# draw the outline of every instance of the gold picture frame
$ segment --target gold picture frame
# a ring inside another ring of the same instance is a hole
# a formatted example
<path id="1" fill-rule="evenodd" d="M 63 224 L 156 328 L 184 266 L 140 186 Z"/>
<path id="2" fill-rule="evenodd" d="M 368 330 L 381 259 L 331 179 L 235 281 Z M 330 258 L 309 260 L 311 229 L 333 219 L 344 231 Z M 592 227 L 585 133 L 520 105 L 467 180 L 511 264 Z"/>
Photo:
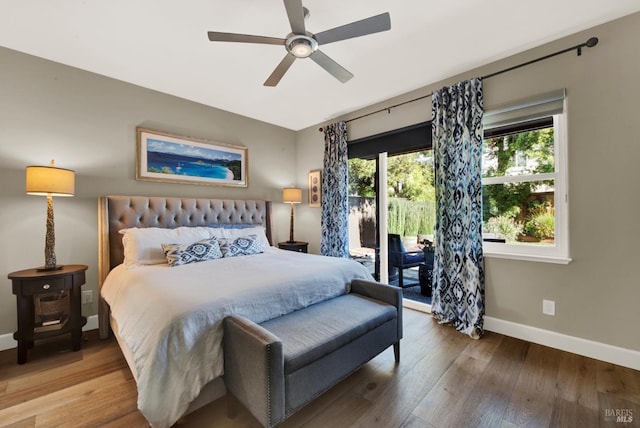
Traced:
<path id="1" fill-rule="evenodd" d="M 308 173 L 308 195 L 309 207 L 316 208 L 321 207 L 322 199 L 322 189 L 321 170 L 313 170 Z"/>
<path id="2" fill-rule="evenodd" d="M 136 179 L 142 180 L 205 185 L 216 185 L 236 187 L 248 187 L 248 151 L 246 147 L 229 145 L 197 138 L 181 136 L 137 127 L 137 148 Z"/>

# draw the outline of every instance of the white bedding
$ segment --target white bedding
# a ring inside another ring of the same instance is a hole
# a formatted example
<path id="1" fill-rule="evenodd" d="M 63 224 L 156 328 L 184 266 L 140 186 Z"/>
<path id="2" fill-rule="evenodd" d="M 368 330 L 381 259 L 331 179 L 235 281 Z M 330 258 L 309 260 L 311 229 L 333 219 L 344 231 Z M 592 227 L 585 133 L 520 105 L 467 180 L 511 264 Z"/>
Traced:
<path id="1" fill-rule="evenodd" d="M 271 247 L 262 254 L 213 260 L 170 268 L 165 264 L 146 266 L 128 269 L 121 265 L 112 270 L 102 287 L 102 295 L 110 306 L 112 316 L 117 322 L 119 336 L 131 350 L 138 391 L 138 407 L 153 427 L 169 427 L 181 416 L 206 383 L 223 374 L 222 333 L 222 320 L 229 314 L 239 314 L 259 323 L 348 292 L 351 280 L 356 278 L 373 279 L 365 268 L 355 261 L 286 251 Z"/>

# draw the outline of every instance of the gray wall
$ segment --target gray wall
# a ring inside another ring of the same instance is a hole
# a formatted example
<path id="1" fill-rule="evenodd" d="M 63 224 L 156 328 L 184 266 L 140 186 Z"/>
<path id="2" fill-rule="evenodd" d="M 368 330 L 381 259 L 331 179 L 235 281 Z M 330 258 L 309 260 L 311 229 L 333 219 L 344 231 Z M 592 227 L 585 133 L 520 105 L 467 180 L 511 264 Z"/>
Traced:
<path id="1" fill-rule="evenodd" d="M 581 57 L 568 53 L 485 81 L 485 107 L 497 106 L 506 102 L 566 87 L 568 96 L 570 251 L 573 262 L 567 265 L 486 258 L 486 312 L 488 316 L 634 350 L 640 350 L 639 324 L 640 280 L 635 267 L 639 256 L 640 224 L 638 220 L 640 175 L 640 83 L 640 57 L 635 53 L 640 35 L 640 14 L 635 14 L 451 78 L 340 118 L 344 120 L 426 94 L 457 81 L 494 72 L 586 41 L 592 35 L 600 38 L 599 46 L 585 50 Z M 431 119 L 431 99 L 427 99 L 348 123 L 349 139 L 355 139 Z M 298 179 L 322 164 L 323 136 L 316 126 L 297 132 Z M 311 250 L 319 250 L 320 211 L 301 206 L 299 217 L 299 237 L 312 241 Z M 542 315 L 542 299 L 556 300 L 556 317 Z"/>
<path id="2" fill-rule="evenodd" d="M 28 165 L 46 165 L 55 158 L 56 166 L 76 170 L 76 193 L 74 198 L 54 198 L 57 260 L 61 264 L 85 264 L 89 266 L 85 290 L 92 289 L 97 297 L 97 197 L 108 194 L 173 196 L 281 200 L 281 189 L 295 181 L 295 133 L 289 130 L 34 57 L 0 47 L 0 196 L 0 242 L 5 243 L 0 248 L 0 336 L 13 333 L 16 328 L 16 305 L 7 276 L 9 272 L 44 265 L 46 198 L 25 195 L 24 168 Z M 136 126 L 248 147 L 249 188 L 238 188 L 145 182 L 135 180 L 136 141 L 135 132 Z M 288 237 L 288 207 L 276 202 L 274 209 L 276 239 L 283 240 Z M 97 303 L 82 306 L 84 315 L 97 314 Z"/>
<path id="3" fill-rule="evenodd" d="M 43 264 L 45 198 L 24 195 L 24 166 L 34 164 L 46 165 L 53 157 L 59 166 L 76 170 L 76 197 L 55 199 L 58 263 L 81 263 L 89 265 L 87 289 L 97 290 L 97 196 L 105 194 L 130 194 L 281 199 L 280 188 L 293 184 L 306 188 L 307 172 L 322 167 L 323 137 L 316 125 L 297 133 L 93 74 L 0 48 L 0 226 L 0 325 L 0 335 L 12 333 L 15 328 L 15 302 L 6 273 Z M 640 301 L 640 281 L 634 269 L 640 237 L 638 186 L 640 182 L 640 123 L 638 113 L 640 58 L 635 54 L 640 14 L 636 14 L 491 64 L 343 117 L 347 119 L 424 94 L 459 80 L 496 71 L 585 41 L 590 35 L 600 37 L 600 44 L 581 55 L 567 54 L 485 81 L 485 107 L 495 106 L 508 101 L 564 87 L 568 91 L 570 224 L 571 265 L 561 265 L 498 259 L 486 259 L 487 316 L 640 351 L 636 327 L 640 322 L 636 304 Z M 250 187 L 243 189 L 143 182 L 135 180 L 135 129 L 136 125 L 249 147 Z M 430 98 L 349 123 L 350 138 L 354 139 L 430 119 Z M 296 207 L 296 239 L 309 241 L 311 253 L 320 251 L 320 209 L 307 206 L 306 202 Z M 275 203 L 275 216 L 279 240 L 288 238 L 288 207 Z M 541 315 L 542 299 L 556 300 L 556 317 Z M 96 314 L 96 305 L 84 305 L 84 315 Z"/>

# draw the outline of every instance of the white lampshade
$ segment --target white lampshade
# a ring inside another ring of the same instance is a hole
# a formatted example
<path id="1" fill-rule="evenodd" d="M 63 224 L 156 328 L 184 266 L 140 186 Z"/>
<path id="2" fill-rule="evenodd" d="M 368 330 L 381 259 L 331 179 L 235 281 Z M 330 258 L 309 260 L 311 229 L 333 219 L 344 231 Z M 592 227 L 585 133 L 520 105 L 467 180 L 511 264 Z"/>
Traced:
<path id="1" fill-rule="evenodd" d="M 73 196 L 75 191 L 75 173 L 71 170 L 49 166 L 26 166 L 26 193 L 32 195 Z"/>
<path id="2" fill-rule="evenodd" d="M 302 190 L 299 188 L 284 188 L 283 191 L 283 202 L 288 203 L 301 203 L 302 201 Z"/>

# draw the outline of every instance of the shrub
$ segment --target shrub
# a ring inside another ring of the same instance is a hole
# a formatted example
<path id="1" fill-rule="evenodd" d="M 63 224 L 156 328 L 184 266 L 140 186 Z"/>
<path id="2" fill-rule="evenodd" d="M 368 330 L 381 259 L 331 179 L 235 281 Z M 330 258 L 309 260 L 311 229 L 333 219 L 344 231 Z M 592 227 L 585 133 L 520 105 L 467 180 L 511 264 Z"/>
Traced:
<path id="1" fill-rule="evenodd" d="M 409 202 L 406 204 L 405 219 L 405 223 L 403 236 L 417 236 L 419 229 L 421 211 L 413 202 Z"/>
<path id="2" fill-rule="evenodd" d="M 418 232 L 420 234 L 427 235 L 431 235 L 434 233 L 435 217 L 435 202 L 420 202 L 416 203 L 419 207 L 420 217 Z"/>
<path id="3" fill-rule="evenodd" d="M 540 240 L 553 237 L 555 233 L 555 219 L 554 214 L 545 211 L 541 211 L 530 216 L 524 227 L 524 233 L 527 235 L 532 236 Z"/>
<path id="4" fill-rule="evenodd" d="M 388 233 L 397 234 L 401 236 L 416 236 L 419 234 L 433 234 L 435 219 L 435 202 L 411 201 L 401 198 L 390 198 L 388 210 Z"/>
<path id="5" fill-rule="evenodd" d="M 405 225 L 406 205 L 406 201 L 402 199 L 396 198 L 389 198 L 388 215 L 388 220 L 387 225 L 388 229 L 388 233 L 395 234 L 402 236 L 404 235 Z"/>
<path id="6" fill-rule="evenodd" d="M 517 222 L 510 216 L 503 215 L 501 216 L 491 217 L 483 226 L 484 232 L 492 233 L 500 237 L 505 239 L 508 244 L 516 241 L 517 236 L 521 234 L 523 230 L 523 225 Z"/>

